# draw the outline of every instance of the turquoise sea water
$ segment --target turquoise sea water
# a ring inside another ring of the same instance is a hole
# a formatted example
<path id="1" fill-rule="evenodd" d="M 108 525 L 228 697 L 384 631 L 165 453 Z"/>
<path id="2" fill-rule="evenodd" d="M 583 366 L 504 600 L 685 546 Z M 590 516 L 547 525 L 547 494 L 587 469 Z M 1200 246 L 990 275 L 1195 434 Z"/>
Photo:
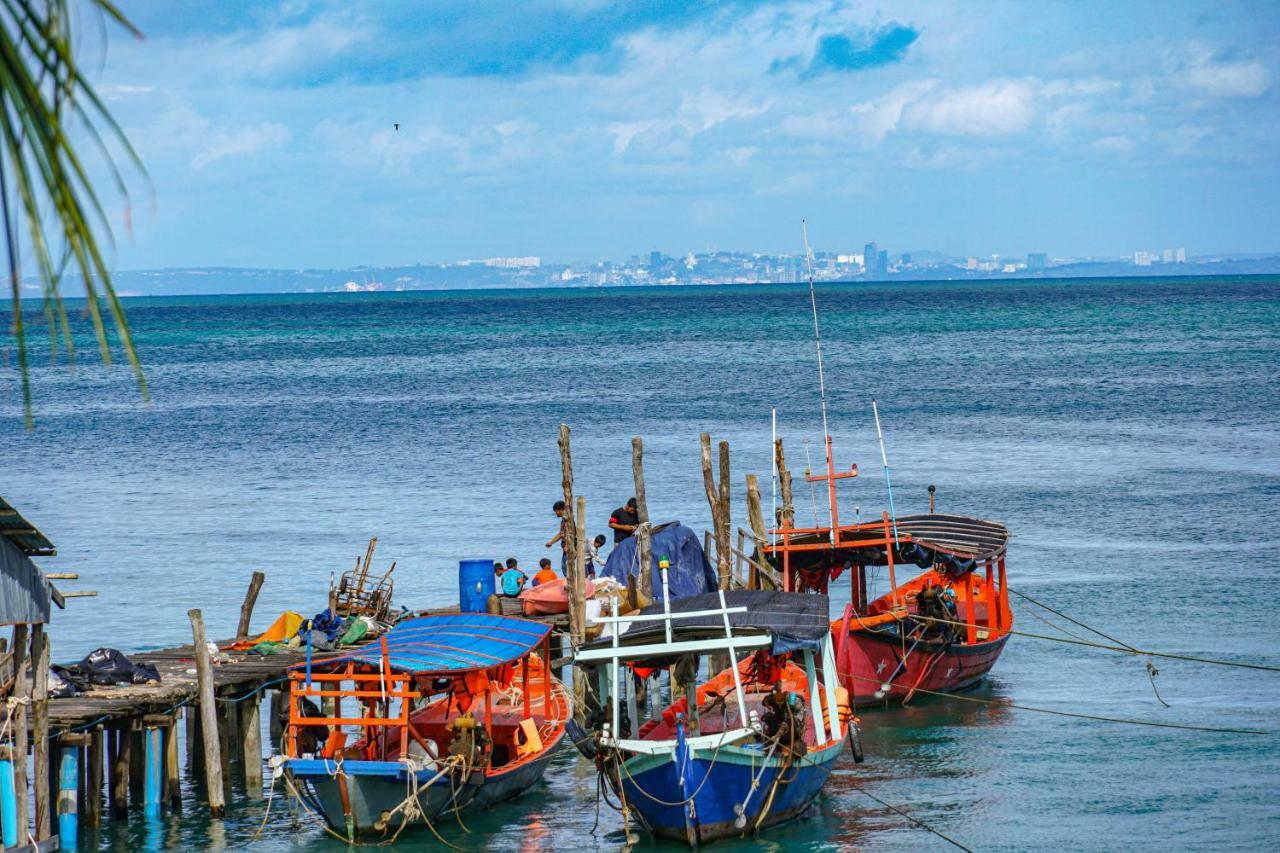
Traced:
<path id="1" fill-rule="evenodd" d="M 135 650 L 189 639 L 186 609 L 201 606 L 214 635 L 231 634 L 250 571 L 268 573 L 257 611 L 262 625 L 282 609 L 321 610 L 330 572 L 345 570 L 376 534 L 379 567 L 396 559 L 397 599 L 412 607 L 455 602 L 457 559 L 514 555 L 534 564 L 555 529 L 549 509 L 559 490 L 558 423 L 572 425 L 578 491 L 586 496 L 592 533 L 631 492 L 630 437 L 644 436 L 651 514 L 703 528 L 709 523 L 698 463 L 698 432 L 732 442 L 735 515 L 742 519 L 744 473 L 769 474 L 770 407 L 775 407 L 793 468 L 803 469 L 804 438 L 820 453 L 820 424 L 807 292 L 794 286 L 576 291 L 378 294 L 125 300 L 155 399 L 141 406 L 126 370 L 83 362 L 73 374 L 35 349 L 36 432 L 22 431 L 11 355 L 0 373 L 0 490 L 59 545 L 47 567 L 76 572 L 100 597 L 73 601 L 53 622 L 54 659 L 72 660 L 100 644 Z M 1280 278 L 829 285 L 819 288 L 837 462 L 859 462 L 864 476 L 841 486 L 845 502 L 877 516 L 885 502 L 869 400 L 880 401 L 899 512 L 922 510 L 928 483 L 937 484 L 940 509 L 997 518 L 1011 527 L 1010 583 L 1136 646 L 1235 660 L 1280 663 L 1280 609 L 1276 604 L 1280 467 Z M 767 849 L 938 849 L 942 843 L 864 796 L 858 785 L 975 849 L 1264 849 L 1280 841 L 1280 674 L 1159 660 L 1158 704 L 1141 659 L 1015 636 L 978 697 L 993 705 L 943 699 L 863 714 L 866 764 L 842 763 L 812 816 L 740 847 Z M 620 820 L 605 807 L 595 825 L 595 776 L 588 765 L 565 751 L 540 787 L 502 812 L 473 818 L 446 836 L 464 850 L 618 849 Z M 311 824 L 293 829 L 279 801 L 256 840 L 265 806 L 237 797 L 228 820 L 211 828 L 190 800 L 185 816 L 85 833 L 84 848 L 231 847 L 337 849 Z M 1165 722 L 1268 730 L 1265 736 L 1214 734 L 1083 721 L 1025 710 L 1014 705 Z M 1055 634 L 1014 599 L 1018 629 Z M 812 514 L 809 492 L 799 489 L 800 519 Z M 420 834 L 401 849 L 430 846 Z"/>

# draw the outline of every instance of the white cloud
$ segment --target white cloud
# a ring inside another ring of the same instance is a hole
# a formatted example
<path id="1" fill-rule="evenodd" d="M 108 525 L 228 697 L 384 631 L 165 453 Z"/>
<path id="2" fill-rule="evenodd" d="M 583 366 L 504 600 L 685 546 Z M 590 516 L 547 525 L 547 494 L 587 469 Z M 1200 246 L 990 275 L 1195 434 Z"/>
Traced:
<path id="1" fill-rule="evenodd" d="M 281 124 L 273 122 L 265 122 L 255 127 L 247 128 L 232 132 L 219 131 L 214 134 L 207 145 L 194 156 L 190 162 L 192 168 L 199 170 L 216 161 L 224 158 L 251 154 L 285 144 L 292 138 L 288 128 Z"/>
<path id="2" fill-rule="evenodd" d="M 1222 98 L 1255 98 L 1265 93 L 1270 88 L 1271 76 L 1265 65 L 1259 61 L 1233 61 L 1217 62 L 1210 56 L 1202 56 L 1183 69 L 1182 78 L 1187 85 L 1212 96 Z"/>
<path id="3" fill-rule="evenodd" d="M 686 93 L 682 96 L 679 113 L 683 122 L 691 133 L 704 132 L 729 120 L 756 116 L 766 111 L 767 105 L 751 103 L 739 98 L 734 98 L 705 86 L 696 93 Z"/>
<path id="4" fill-rule="evenodd" d="M 1126 153 L 1132 150 L 1135 146 L 1135 142 L 1131 136 L 1121 134 L 1102 137 L 1094 141 L 1091 147 L 1098 150 L 1113 153 Z"/>
<path id="5" fill-rule="evenodd" d="M 1010 134 L 1025 130 L 1036 117 L 1037 88 L 1033 81 L 1023 80 L 992 81 L 972 88 L 942 90 L 908 103 L 903 109 L 901 125 L 909 129 L 918 129 L 942 135 L 981 136 Z"/>

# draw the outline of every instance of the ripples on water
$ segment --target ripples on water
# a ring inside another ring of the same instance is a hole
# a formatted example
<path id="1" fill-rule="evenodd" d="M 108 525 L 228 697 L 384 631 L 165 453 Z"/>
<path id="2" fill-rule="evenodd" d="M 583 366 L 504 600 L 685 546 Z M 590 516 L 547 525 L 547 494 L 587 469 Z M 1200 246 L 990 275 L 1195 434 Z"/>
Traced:
<path id="1" fill-rule="evenodd" d="M 127 300 L 155 403 L 141 407 L 124 369 L 36 367 L 37 432 L 21 432 L 13 374 L 0 378 L 0 438 L 5 450 L 0 490 L 59 544 L 58 570 L 77 571 L 100 598 L 74 601 L 54 619 L 53 657 L 70 661 L 99 644 L 134 649 L 183 641 L 188 607 L 203 607 L 212 634 L 231 634 L 250 571 L 268 572 L 257 610 L 262 623 L 282 609 L 321 610 L 330 571 L 342 571 L 376 534 L 379 566 L 397 559 L 397 598 L 413 607 L 456 601 L 456 560 L 470 556 L 540 558 L 559 484 L 556 425 L 572 424 L 578 491 L 586 496 L 592 533 L 630 493 L 630 436 L 645 436 L 649 500 L 654 516 L 707 526 L 698 459 L 698 431 L 732 442 L 735 511 L 741 513 L 743 473 L 769 474 L 769 407 L 776 406 L 792 469 L 803 469 L 804 437 L 820 450 L 808 297 L 801 287 L 198 298 Z M 1012 528 L 1011 583 L 1139 646 L 1231 658 L 1277 660 L 1276 508 L 1280 477 L 1280 279 L 1258 278 L 825 286 L 819 292 L 838 462 L 859 462 L 865 476 L 841 487 L 846 501 L 877 515 L 884 503 L 869 399 L 881 402 L 900 512 L 923 509 L 926 484 L 937 483 L 941 509 L 999 518 Z M 1158 684 L 1171 709 L 1156 703 L 1140 660 L 1014 637 L 979 697 L 996 704 L 925 700 L 916 708 L 864 712 L 866 765 L 841 764 L 816 815 L 741 846 L 755 849 L 936 848 L 942 843 L 860 795 L 860 785 L 976 849 L 1256 848 L 1280 840 L 1280 740 L 1088 723 L 1013 709 L 1012 704 L 1202 725 L 1280 729 L 1280 675 L 1161 661 Z M 498 813 L 466 818 L 470 833 L 450 829 L 449 841 L 470 850 L 618 849 L 618 817 L 605 808 L 593 835 L 595 782 L 591 767 L 564 752 L 537 791 Z M 337 849 L 312 825 L 293 832 L 281 801 L 256 842 L 263 805 L 235 801 L 231 819 L 211 830 L 190 798 L 184 817 L 86 834 L 84 846 L 115 850 L 216 845 Z M 1019 629 L 1046 631 L 1015 599 Z M 812 506 L 803 484 L 796 495 L 802 519 Z"/>

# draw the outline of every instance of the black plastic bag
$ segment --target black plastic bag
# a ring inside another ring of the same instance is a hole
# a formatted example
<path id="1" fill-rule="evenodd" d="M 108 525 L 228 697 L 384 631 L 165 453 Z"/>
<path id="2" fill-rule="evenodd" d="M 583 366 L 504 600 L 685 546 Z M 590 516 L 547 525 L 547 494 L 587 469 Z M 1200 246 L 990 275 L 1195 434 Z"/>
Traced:
<path id="1" fill-rule="evenodd" d="M 67 667 L 55 667 L 55 672 L 78 690 L 82 691 L 96 685 L 141 684 L 161 681 L 157 668 L 149 664 L 135 664 L 119 651 L 111 648 L 98 648 L 79 662 Z"/>

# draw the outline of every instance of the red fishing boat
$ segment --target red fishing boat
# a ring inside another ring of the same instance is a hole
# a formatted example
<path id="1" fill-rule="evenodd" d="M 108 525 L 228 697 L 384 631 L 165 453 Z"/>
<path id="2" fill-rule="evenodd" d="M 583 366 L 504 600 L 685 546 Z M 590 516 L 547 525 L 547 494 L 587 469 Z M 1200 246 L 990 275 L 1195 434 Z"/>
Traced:
<path id="1" fill-rule="evenodd" d="M 856 706 L 909 701 L 918 693 L 959 691 L 976 685 L 995 664 L 1011 632 L 1013 615 L 1009 607 L 1005 559 L 1009 533 L 1003 524 L 965 516 L 933 513 L 934 494 L 930 489 L 930 513 L 896 517 L 885 511 L 877 522 L 841 525 L 836 500 L 836 481 L 857 475 L 857 467 L 836 473 L 829 435 L 826 440 L 827 472 L 806 479 L 827 482 L 829 525 L 795 528 L 789 506 L 784 508 L 781 527 L 771 532 L 776 538 L 762 550 L 782 576 L 784 590 L 827 593 L 831 582 L 849 571 L 852 597 L 832 625 L 838 672 Z M 869 572 L 883 566 L 887 571 L 889 592 L 870 600 Z M 924 571 L 900 584 L 898 575 L 905 569 Z"/>
<path id="2" fill-rule="evenodd" d="M 827 593 L 831 580 L 851 571 L 852 597 L 832 626 L 839 678 L 855 706 L 910 701 L 917 693 L 958 691 L 976 685 L 993 666 L 1010 635 L 1013 620 L 1008 602 L 1005 557 L 1010 532 L 1001 523 L 934 512 L 935 487 L 929 486 L 929 513 L 898 518 L 895 511 L 889 465 L 876 401 L 871 401 L 883 465 L 888 507 L 878 522 L 840 525 L 837 496 L 837 481 L 858 476 L 858 465 L 836 472 L 828 416 L 819 316 L 806 228 L 804 238 L 817 359 L 826 471 L 816 475 L 806 470 L 806 481 L 826 483 L 829 524 L 795 528 L 790 485 L 780 442 L 775 439 L 775 475 L 781 478 L 784 506 L 771 542 L 759 542 L 765 556 L 782 575 L 783 590 Z M 886 567 L 890 591 L 871 601 L 867 569 Z M 924 571 L 900 586 L 897 573 L 909 565 Z"/>

